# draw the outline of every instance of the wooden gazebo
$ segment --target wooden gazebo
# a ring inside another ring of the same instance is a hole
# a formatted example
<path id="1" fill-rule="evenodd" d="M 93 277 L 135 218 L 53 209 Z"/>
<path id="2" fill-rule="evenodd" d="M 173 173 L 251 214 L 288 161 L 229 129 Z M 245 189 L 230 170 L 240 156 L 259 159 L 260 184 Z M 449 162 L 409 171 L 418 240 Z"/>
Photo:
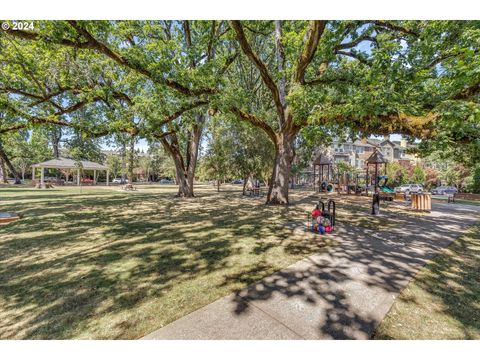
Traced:
<path id="1" fill-rule="evenodd" d="M 80 170 L 79 165 L 81 164 L 82 170 L 93 170 L 94 174 L 94 183 L 96 180 L 96 171 L 106 171 L 106 185 L 109 186 L 109 169 L 107 166 L 90 161 L 84 160 L 80 161 L 76 161 L 73 159 L 63 157 L 59 157 L 43 162 L 32 165 L 32 180 L 35 180 L 35 173 L 36 169 L 40 168 L 40 186 L 45 187 L 44 170 L 45 168 L 77 170 L 77 185 L 80 186 Z"/>

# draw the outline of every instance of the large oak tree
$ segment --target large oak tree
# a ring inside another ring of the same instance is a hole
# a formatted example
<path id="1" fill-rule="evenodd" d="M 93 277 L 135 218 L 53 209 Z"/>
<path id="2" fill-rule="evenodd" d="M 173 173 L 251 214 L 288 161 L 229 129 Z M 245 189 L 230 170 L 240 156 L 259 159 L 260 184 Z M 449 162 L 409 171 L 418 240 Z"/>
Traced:
<path id="1" fill-rule="evenodd" d="M 469 101 L 471 107 L 478 107 L 479 80 L 478 75 L 478 56 L 479 26 L 476 22 L 400 21 L 230 21 L 235 38 L 244 55 L 239 61 L 248 62 L 256 69 L 261 82 L 255 91 L 237 91 L 249 88 L 239 75 L 230 77 L 231 90 L 226 89 L 220 106 L 225 111 L 232 111 L 241 119 L 264 131 L 275 145 L 276 155 L 267 202 L 273 204 L 288 204 L 288 187 L 294 155 L 293 143 L 300 131 L 316 130 L 311 133 L 319 136 L 317 129 L 347 129 L 354 134 L 361 135 L 401 133 L 412 137 L 433 138 L 437 135 L 438 124 L 445 124 L 444 109 L 448 101 Z M 471 142 L 472 131 L 466 131 L 455 140 Z M 458 72 L 476 74 L 472 77 L 462 76 Z"/>
<path id="2" fill-rule="evenodd" d="M 463 148 L 475 149 L 478 143 L 479 47 L 479 22 L 445 21 L 320 21 L 79 21 L 41 22 L 35 31 L 9 31 L 0 33 L 1 78 L 0 83 L 0 110 L 9 113 L 14 121 L 1 121 L 0 133 L 46 124 L 72 127 L 88 136 L 103 136 L 117 132 L 127 133 L 133 137 L 145 137 L 161 143 L 174 161 L 180 196 L 193 196 L 193 183 L 199 147 L 208 107 L 213 113 L 230 114 L 263 131 L 275 146 L 275 155 L 267 202 L 273 204 L 288 204 L 288 187 L 295 155 L 294 144 L 301 132 L 302 138 L 331 136 L 339 132 L 349 132 L 354 135 L 387 134 L 396 132 L 430 141 L 424 148 L 462 144 Z M 94 114 L 88 124 L 74 120 L 72 115 L 85 106 Z"/>

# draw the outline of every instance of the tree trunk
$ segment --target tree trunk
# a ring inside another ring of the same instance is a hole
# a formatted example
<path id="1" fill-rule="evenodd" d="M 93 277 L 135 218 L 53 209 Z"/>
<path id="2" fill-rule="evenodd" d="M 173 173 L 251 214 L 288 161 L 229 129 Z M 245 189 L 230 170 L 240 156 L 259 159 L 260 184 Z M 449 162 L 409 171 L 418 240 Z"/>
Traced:
<path id="1" fill-rule="evenodd" d="M 135 147 L 134 149 L 135 142 L 135 138 L 133 135 L 130 140 L 129 158 L 128 165 L 128 179 L 130 184 L 133 184 L 134 161 L 134 157 Z"/>
<path id="2" fill-rule="evenodd" d="M 293 142 L 295 135 L 294 133 L 282 133 L 278 134 L 277 133 L 275 161 L 267 197 L 267 204 L 276 205 L 282 205 L 289 204 L 289 200 L 288 196 L 289 190 L 289 183 L 292 167 L 292 162 L 294 157 Z"/>
<path id="3" fill-rule="evenodd" d="M 173 160 L 174 159 L 176 180 L 179 187 L 177 195 L 179 197 L 193 197 L 193 180 L 191 187 L 188 177 L 188 172 L 185 165 L 179 148 L 177 139 L 175 134 L 171 134 L 172 140 L 170 144 L 166 138 L 162 138 L 161 142 L 165 149 L 167 153 L 169 153 Z"/>
<path id="4" fill-rule="evenodd" d="M 62 136 L 62 132 L 61 128 L 54 128 L 52 132 L 52 140 L 53 154 L 54 158 L 58 159 L 60 157 L 59 144 Z M 55 169 L 57 170 L 57 172 L 56 176 L 57 182 L 60 181 L 61 175 L 59 169 Z"/>
<path id="5" fill-rule="evenodd" d="M 2 160 L 3 166 L 2 171 L 3 169 L 4 182 L 9 182 L 4 180 L 8 179 L 7 178 L 7 174 L 5 170 L 5 165 L 6 165 L 12 174 L 12 175 L 15 179 L 15 184 L 17 184 L 21 183 L 20 180 L 18 173 L 10 161 L 8 157 L 3 148 L 3 146 L 0 142 L 0 157 Z"/>
<path id="6" fill-rule="evenodd" d="M 200 144 L 200 140 L 202 135 L 203 125 L 205 121 L 205 115 L 198 113 L 196 116 L 196 123 L 191 131 L 189 131 L 189 134 L 187 150 L 187 177 L 188 185 L 192 190 L 192 195 L 193 197 L 193 192 L 195 173 L 198 159 L 198 155 Z"/>
<path id="7" fill-rule="evenodd" d="M 248 179 L 248 177 L 245 177 L 243 182 L 243 186 L 242 195 L 246 195 L 246 187 Z"/>
<path id="8" fill-rule="evenodd" d="M 283 46 L 282 41 L 282 24 L 281 20 L 275 20 L 275 45 L 277 61 L 277 67 L 280 74 L 283 74 L 279 80 L 279 96 L 281 104 L 285 109 L 286 106 L 285 100 L 286 94 L 286 80 L 284 72 L 285 59 L 285 55 Z"/>
<path id="9" fill-rule="evenodd" d="M 7 176 L 7 174 L 4 162 L 2 158 L 0 158 L 0 168 L 1 176 L 2 180 L 0 180 L 4 183 L 8 183 Z"/>
<path id="10" fill-rule="evenodd" d="M 122 141 L 121 155 L 122 167 L 122 185 L 125 181 L 126 175 L 126 143 L 123 139 Z"/>
<path id="11" fill-rule="evenodd" d="M 195 117 L 196 121 L 192 129 L 187 132 L 187 139 L 186 154 L 185 159 L 182 155 L 176 132 L 167 137 L 160 140 L 167 153 L 171 156 L 174 161 L 176 172 L 176 178 L 179 188 L 177 196 L 182 197 L 194 197 L 194 182 L 201 137 L 205 120 L 205 114 L 197 113 Z"/>

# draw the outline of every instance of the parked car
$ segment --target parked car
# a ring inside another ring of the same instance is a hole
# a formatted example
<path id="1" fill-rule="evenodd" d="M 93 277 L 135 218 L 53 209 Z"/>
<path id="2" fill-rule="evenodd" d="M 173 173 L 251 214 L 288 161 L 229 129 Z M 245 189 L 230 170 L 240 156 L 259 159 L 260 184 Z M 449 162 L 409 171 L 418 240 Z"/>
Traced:
<path id="1" fill-rule="evenodd" d="M 431 193 L 437 195 L 447 195 L 454 194 L 458 192 L 458 190 L 456 187 L 452 186 L 439 186 L 439 187 L 432 189 Z"/>
<path id="2" fill-rule="evenodd" d="M 421 192 L 423 191 L 423 186 L 419 184 L 405 184 L 395 188 L 395 192 L 402 192 L 406 194 Z"/>
<path id="3" fill-rule="evenodd" d="M 83 178 L 85 179 L 81 179 L 81 183 L 86 184 L 93 184 L 94 182 L 94 180 L 89 178 Z"/>
<path id="4" fill-rule="evenodd" d="M 161 179 L 159 183 L 162 184 L 174 184 L 174 181 L 169 179 Z"/>
<path id="5" fill-rule="evenodd" d="M 23 183 L 21 179 L 9 178 L 7 180 L 8 183 L 17 184 L 21 184 Z"/>
<path id="6" fill-rule="evenodd" d="M 239 179 L 235 180 L 234 180 L 230 183 L 233 184 L 243 184 L 244 182 L 243 180 Z"/>
<path id="7" fill-rule="evenodd" d="M 113 184 L 117 184 L 128 183 L 128 179 L 124 179 L 122 182 L 122 178 L 118 177 L 116 179 L 115 177 L 112 181 Z"/>

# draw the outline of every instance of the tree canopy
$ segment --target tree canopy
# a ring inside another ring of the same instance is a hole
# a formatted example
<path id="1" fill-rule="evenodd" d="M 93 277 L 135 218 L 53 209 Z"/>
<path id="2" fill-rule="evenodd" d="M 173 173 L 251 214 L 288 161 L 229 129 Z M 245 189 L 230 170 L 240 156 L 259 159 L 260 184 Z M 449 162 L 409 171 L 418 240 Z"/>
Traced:
<path id="1" fill-rule="evenodd" d="M 252 127 L 262 132 L 274 147 L 267 203 L 288 204 L 288 184 L 297 153 L 295 146 L 300 136 L 303 143 L 313 143 L 319 139 L 326 141 L 339 134 L 347 134 L 353 137 L 397 133 L 422 140 L 420 150 L 425 154 L 440 150 L 472 167 L 479 162 L 480 144 L 479 108 L 480 78 L 480 25 L 478 21 L 277 21 L 38 21 L 34 30 L 7 30 L 0 33 L 0 136 L 45 125 L 70 128 L 82 138 L 96 138 L 121 133 L 160 144 L 174 162 L 180 196 L 193 196 L 193 182 L 201 141 L 206 124 L 213 117 L 249 124 L 248 128 L 237 127 L 235 131 L 244 134 Z"/>

